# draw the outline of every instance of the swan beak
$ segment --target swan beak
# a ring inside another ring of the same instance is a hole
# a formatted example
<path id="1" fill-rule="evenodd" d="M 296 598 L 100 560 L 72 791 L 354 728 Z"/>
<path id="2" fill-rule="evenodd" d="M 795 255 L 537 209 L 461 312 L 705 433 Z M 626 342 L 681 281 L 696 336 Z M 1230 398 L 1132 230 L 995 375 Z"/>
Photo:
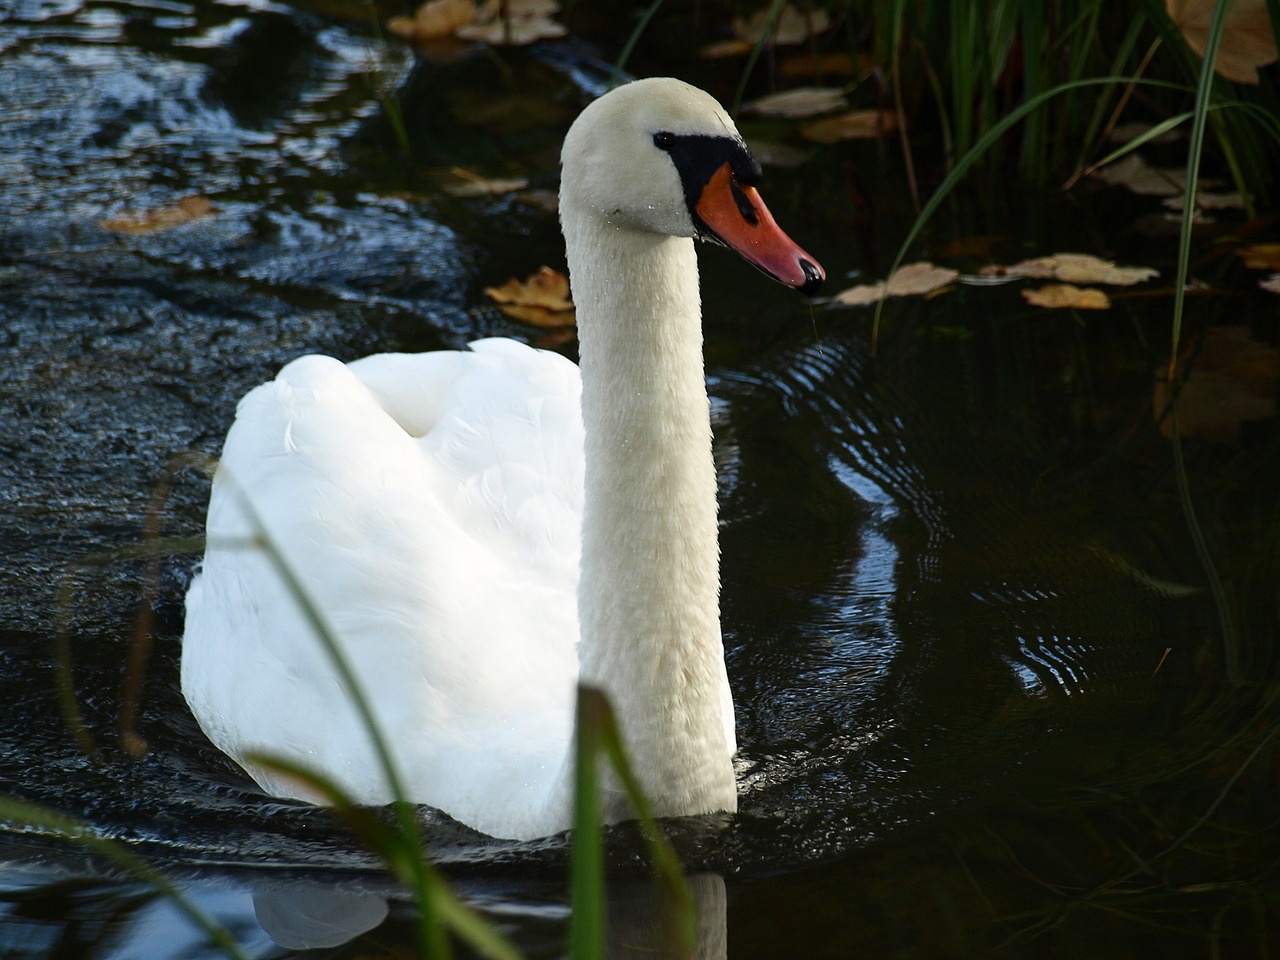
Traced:
<path id="1" fill-rule="evenodd" d="M 703 189 L 695 206 L 696 214 L 715 237 L 769 276 L 808 295 L 814 294 L 825 278 L 825 272 L 817 261 L 791 240 L 776 223 L 755 188 L 741 184 L 734 176 L 731 164 L 726 162 L 714 172 Z"/>

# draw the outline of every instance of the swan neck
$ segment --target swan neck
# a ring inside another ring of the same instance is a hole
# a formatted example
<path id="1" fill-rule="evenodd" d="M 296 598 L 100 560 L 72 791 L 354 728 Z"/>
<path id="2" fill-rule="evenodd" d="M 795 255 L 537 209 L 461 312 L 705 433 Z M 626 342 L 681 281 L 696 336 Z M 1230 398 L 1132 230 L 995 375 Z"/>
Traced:
<path id="1" fill-rule="evenodd" d="M 716 485 L 703 363 L 697 264 L 693 241 L 618 227 L 563 212 L 573 292 L 578 314 L 585 437 L 585 494 L 579 612 L 581 626 L 580 675 L 583 682 L 604 689 L 615 707 L 634 765 L 657 808 L 673 815 L 736 808 L 732 766 L 732 716 L 720 634 Z"/>

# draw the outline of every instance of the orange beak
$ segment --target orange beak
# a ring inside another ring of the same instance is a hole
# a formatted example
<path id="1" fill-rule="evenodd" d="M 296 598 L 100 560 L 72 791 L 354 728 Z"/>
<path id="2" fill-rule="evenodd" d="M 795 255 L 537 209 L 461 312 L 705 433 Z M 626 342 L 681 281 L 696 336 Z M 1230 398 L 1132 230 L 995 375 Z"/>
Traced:
<path id="1" fill-rule="evenodd" d="M 754 187 L 741 185 L 734 176 L 731 164 L 726 162 L 713 173 L 703 189 L 695 205 L 695 213 L 714 236 L 760 270 L 778 281 L 810 295 L 816 292 L 826 274 L 817 261 L 791 240 L 778 226 Z"/>

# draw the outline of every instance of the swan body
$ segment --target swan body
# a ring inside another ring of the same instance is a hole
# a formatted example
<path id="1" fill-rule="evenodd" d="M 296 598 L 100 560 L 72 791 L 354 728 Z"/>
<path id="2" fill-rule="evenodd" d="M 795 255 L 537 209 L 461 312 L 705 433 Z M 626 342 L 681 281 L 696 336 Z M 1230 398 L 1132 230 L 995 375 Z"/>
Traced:
<path id="1" fill-rule="evenodd" d="M 289 567 L 354 669 L 409 795 L 487 834 L 523 840 L 570 827 L 575 689 L 582 682 L 608 693 L 642 784 L 660 816 L 736 810 L 734 718 L 720 635 L 716 502 L 694 236 L 722 241 L 776 279 L 811 292 L 822 269 L 779 230 L 753 188 L 760 173 L 728 116 L 710 96 L 677 80 L 657 79 L 630 83 L 593 102 L 568 131 L 562 157 L 561 216 L 579 325 L 580 364 L 504 339 L 479 340 L 467 351 L 375 356 L 347 364 L 319 355 L 300 358 L 241 400 L 210 496 L 204 564 L 189 590 L 181 672 L 182 689 L 205 734 L 273 794 L 313 799 L 297 784 L 247 760 L 253 752 L 277 755 L 329 776 L 362 804 L 385 803 L 391 796 L 368 736 L 301 604 L 262 541 Z M 631 815 L 621 795 L 606 784 L 606 814 L 611 821 Z"/>

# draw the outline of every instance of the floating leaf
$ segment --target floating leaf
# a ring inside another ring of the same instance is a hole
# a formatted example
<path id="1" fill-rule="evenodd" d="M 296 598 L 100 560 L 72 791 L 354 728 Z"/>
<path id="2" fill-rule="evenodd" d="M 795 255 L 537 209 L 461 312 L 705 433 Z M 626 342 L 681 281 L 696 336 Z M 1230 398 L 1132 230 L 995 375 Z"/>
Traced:
<path id="1" fill-rule="evenodd" d="M 1236 82 L 1257 85 L 1259 81 L 1257 69 L 1277 61 L 1277 45 L 1268 9 L 1268 0 L 1229 0 L 1214 69 L 1219 75 Z M 1172 22 L 1178 27 L 1187 43 L 1199 56 L 1204 56 L 1210 26 L 1217 0 L 1166 0 L 1166 9 Z"/>
<path id="2" fill-rule="evenodd" d="M 1159 418 L 1161 434 L 1171 438 L 1173 416 L 1182 435 L 1220 442 L 1231 442 L 1238 439 L 1243 421 L 1265 419 L 1275 415 L 1277 383 L 1280 378 L 1280 351 L 1252 339 L 1248 327 L 1211 327 L 1197 349 L 1189 346 L 1179 363 L 1180 368 L 1193 356 L 1194 366 L 1176 393 L 1162 376 L 1156 380 L 1153 399 L 1155 416 Z"/>
<path id="3" fill-rule="evenodd" d="M 473 0 L 430 0 L 417 8 L 412 16 L 398 16 L 390 18 L 387 23 L 387 30 L 409 43 L 422 43 L 452 36 L 460 28 L 472 23 L 477 18 L 477 10 Z"/>
<path id="4" fill-rule="evenodd" d="M 843 91 L 838 88 L 814 87 L 801 87 L 768 95 L 743 105 L 743 113 L 753 113 L 768 117 L 795 118 L 810 117 L 846 108 L 848 104 Z"/>
<path id="5" fill-rule="evenodd" d="M 1280 294 L 1280 273 L 1277 273 L 1259 281 L 1259 285 L 1264 291 Z"/>
<path id="6" fill-rule="evenodd" d="M 1052 309 L 1068 308 L 1075 309 L 1093 309 L 1104 310 L 1110 308 L 1110 300 L 1104 292 L 1095 288 L 1082 288 L 1069 284 L 1049 284 L 1037 289 L 1026 289 L 1020 292 L 1030 305 Z"/>
<path id="7" fill-rule="evenodd" d="M 165 232 L 190 223 L 213 216 L 218 210 L 207 197 L 199 195 L 190 195 L 180 199 L 173 206 L 146 210 L 124 211 L 116 217 L 99 221 L 99 227 L 118 233 L 140 235 Z"/>
<path id="8" fill-rule="evenodd" d="M 521 178 L 497 179 L 488 179 L 459 167 L 453 167 L 449 172 L 457 179 L 444 185 L 442 189 L 452 197 L 467 198 L 516 192 L 525 189 L 528 185 L 528 180 Z"/>
<path id="9" fill-rule="evenodd" d="M 570 327 L 575 321 L 575 310 L 569 295 L 569 282 L 566 276 L 546 266 L 542 267 L 523 282 L 511 278 L 500 287 L 485 288 L 484 293 L 500 305 L 500 309 L 507 315 L 533 325 L 546 328 Z"/>
<path id="10" fill-rule="evenodd" d="M 802 128 L 801 135 L 814 142 L 829 144 L 847 140 L 880 138 L 897 128 L 897 116 L 896 112 L 873 109 L 858 109 L 848 113 L 812 122 Z"/>
<path id="11" fill-rule="evenodd" d="M 887 283 L 879 282 L 873 284 L 856 286 L 837 293 L 833 298 L 833 304 L 845 306 L 864 306 L 873 304 L 887 296 L 901 296 L 929 294 L 953 282 L 958 275 L 957 271 L 925 262 L 919 262 L 900 267 Z"/>
<path id="12" fill-rule="evenodd" d="M 1049 256 L 1032 258 L 1010 266 L 991 265 L 983 267 L 980 273 L 984 275 L 1023 277 L 1033 279 L 1054 279 L 1073 284 L 1101 284 L 1128 286 L 1143 282 L 1159 275 L 1157 269 L 1142 267 L 1118 267 L 1113 263 L 1088 254 L 1060 253 Z"/>
<path id="13" fill-rule="evenodd" d="M 1241 248 L 1236 252 L 1243 260 L 1246 267 L 1254 269 L 1273 270 L 1280 270 L 1280 243 L 1262 243 L 1252 244 Z"/>
<path id="14" fill-rule="evenodd" d="M 1159 196 L 1180 196 L 1185 190 L 1186 170 L 1158 168 L 1148 165 L 1142 157 L 1135 153 L 1130 153 L 1120 160 L 1095 171 L 1092 175 L 1107 184 L 1123 186 L 1137 194 Z M 1199 182 L 1199 188 L 1211 188 L 1218 184 L 1202 177 Z"/>

